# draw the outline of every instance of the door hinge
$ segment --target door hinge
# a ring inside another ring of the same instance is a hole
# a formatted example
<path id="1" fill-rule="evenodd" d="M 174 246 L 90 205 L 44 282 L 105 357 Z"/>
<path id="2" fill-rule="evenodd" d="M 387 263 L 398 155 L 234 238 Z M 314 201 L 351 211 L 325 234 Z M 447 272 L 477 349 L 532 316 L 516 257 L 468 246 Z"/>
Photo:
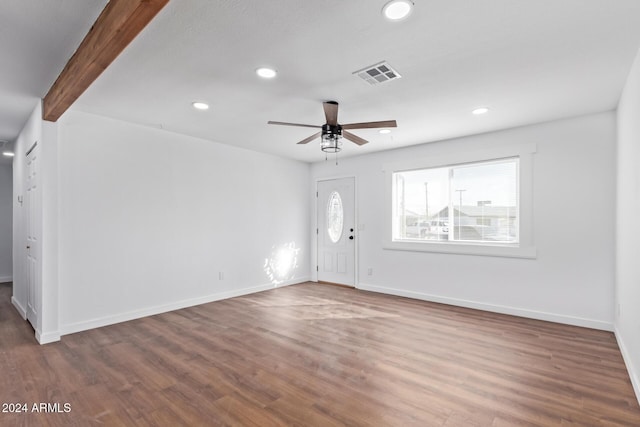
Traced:
<path id="1" fill-rule="evenodd" d="M 316 271 L 318 272 L 319 271 L 319 267 L 317 265 L 316 267 Z"/>
<path id="2" fill-rule="evenodd" d="M 316 193 L 316 197 L 320 196 L 319 195 L 318 190 Z"/>
<path id="3" fill-rule="evenodd" d="M 317 227 L 316 232 L 317 236 L 319 234 L 319 230 Z"/>

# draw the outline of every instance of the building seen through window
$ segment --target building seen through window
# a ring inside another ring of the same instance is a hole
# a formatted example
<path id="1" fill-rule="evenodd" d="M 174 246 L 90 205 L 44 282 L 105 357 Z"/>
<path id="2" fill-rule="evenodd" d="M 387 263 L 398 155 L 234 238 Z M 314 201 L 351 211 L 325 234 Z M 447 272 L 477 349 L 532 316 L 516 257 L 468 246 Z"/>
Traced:
<path id="1" fill-rule="evenodd" d="M 491 242 L 507 244 L 517 244 L 519 240 L 518 203 L 518 157 L 497 160 L 433 168 L 393 172 L 393 237 L 394 241 L 465 242 Z"/>

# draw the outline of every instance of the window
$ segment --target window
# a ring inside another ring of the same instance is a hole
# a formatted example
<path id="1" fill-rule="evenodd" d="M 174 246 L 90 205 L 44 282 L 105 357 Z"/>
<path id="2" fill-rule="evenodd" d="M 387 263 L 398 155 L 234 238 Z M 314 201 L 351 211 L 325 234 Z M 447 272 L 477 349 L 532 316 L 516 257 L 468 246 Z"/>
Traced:
<path id="1" fill-rule="evenodd" d="M 393 240 L 409 240 L 491 242 L 518 243 L 517 199 L 518 157 L 486 162 L 395 172 L 393 174 L 394 187 Z"/>
<path id="2" fill-rule="evenodd" d="M 409 164 L 385 165 L 389 198 L 391 202 L 388 221 L 389 227 L 386 249 L 396 249 L 500 256 L 536 257 L 533 245 L 531 221 L 532 195 L 531 187 L 532 157 L 536 147 L 527 146 L 522 149 L 493 149 L 481 154 L 467 153 L 459 154 L 440 159 L 430 159 Z"/>
<path id="3" fill-rule="evenodd" d="M 336 243 L 340 240 L 343 230 L 343 207 L 340 195 L 335 191 L 333 191 L 328 198 L 326 218 L 327 218 L 327 231 L 330 238 L 331 242 Z"/>

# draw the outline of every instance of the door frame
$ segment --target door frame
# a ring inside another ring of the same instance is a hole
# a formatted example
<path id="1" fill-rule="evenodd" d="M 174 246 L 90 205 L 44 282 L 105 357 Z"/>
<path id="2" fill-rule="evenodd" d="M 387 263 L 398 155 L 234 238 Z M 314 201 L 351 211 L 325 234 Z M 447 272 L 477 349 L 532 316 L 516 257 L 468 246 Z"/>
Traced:
<path id="1" fill-rule="evenodd" d="M 353 179 L 354 186 L 353 190 L 354 204 L 354 228 L 355 232 L 354 255 L 354 288 L 359 288 L 359 245 L 360 233 L 358 203 L 358 181 L 356 175 L 337 175 L 328 177 L 316 178 L 315 180 L 312 197 L 313 199 L 313 219 L 311 233 L 312 239 L 312 255 L 310 259 L 315 261 L 315 268 L 311 264 L 311 281 L 318 283 L 319 250 L 318 249 L 319 242 L 317 229 L 319 231 L 318 216 L 318 202 L 319 182 L 337 180 L 347 178 Z"/>

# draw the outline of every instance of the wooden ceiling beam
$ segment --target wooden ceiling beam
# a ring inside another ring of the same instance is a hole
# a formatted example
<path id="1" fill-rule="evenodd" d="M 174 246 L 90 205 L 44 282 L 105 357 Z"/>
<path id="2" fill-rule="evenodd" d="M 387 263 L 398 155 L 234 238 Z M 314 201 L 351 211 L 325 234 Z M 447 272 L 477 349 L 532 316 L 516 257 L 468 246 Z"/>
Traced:
<path id="1" fill-rule="evenodd" d="M 170 0 L 110 0 L 95 22 L 46 95 L 43 104 L 43 120 L 55 122 L 112 62 Z"/>

